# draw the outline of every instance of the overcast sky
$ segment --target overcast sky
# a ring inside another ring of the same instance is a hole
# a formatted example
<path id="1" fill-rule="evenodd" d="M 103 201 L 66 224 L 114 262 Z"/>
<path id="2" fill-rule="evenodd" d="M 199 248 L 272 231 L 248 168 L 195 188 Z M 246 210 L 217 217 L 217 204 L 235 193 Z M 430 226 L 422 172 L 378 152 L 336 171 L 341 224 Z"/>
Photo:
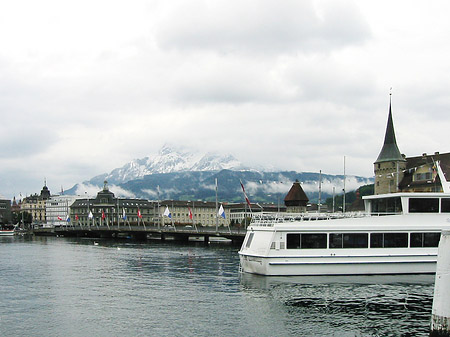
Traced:
<path id="1" fill-rule="evenodd" d="M 198 150 L 232 154 L 244 164 L 273 167 L 289 170 L 342 174 L 344 155 L 346 159 L 346 174 L 373 177 L 373 164 L 382 148 L 389 105 L 389 91 L 392 86 L 392 104 L 395 130 L 400 151 L 408 156 L 449 151 L 450 103 L 450 1 L 231 1 L 59 0 L 16 0 L 0 2 L 0 194 L 7 197 L 39 193 L 46 178 L 50 191 L 55 192 L 125 164 L 133 159 L 154 155 L 165 143 L 180 144 Z"/>

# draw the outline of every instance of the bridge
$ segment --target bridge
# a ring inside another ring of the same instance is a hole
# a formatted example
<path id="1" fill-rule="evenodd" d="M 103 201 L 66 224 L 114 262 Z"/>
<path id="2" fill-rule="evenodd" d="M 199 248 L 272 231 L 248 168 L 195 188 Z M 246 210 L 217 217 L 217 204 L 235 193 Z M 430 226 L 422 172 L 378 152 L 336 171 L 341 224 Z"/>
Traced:
<path id="1" fill-rule="evenodd" d="M 114 226 L 110 225 L 96 226 L 73 226 L 58 226 L 49 228 L 43 227 L 35 227 L 30 231 L 37 236 L 54 236 L 77 237 L 108 238 L 132 238 L 138 240 L 147 240 L 151 239 L 185 241 L 193 240 L 202 241 L 206 244 L 215 239 L 228 239 L 237 244 L 241 244 L 244 239 L 246 231 L 244 228 L 240 228 L 207 226 L 162 226 L 144 225 L 136 226 L 128 225 Z"/>

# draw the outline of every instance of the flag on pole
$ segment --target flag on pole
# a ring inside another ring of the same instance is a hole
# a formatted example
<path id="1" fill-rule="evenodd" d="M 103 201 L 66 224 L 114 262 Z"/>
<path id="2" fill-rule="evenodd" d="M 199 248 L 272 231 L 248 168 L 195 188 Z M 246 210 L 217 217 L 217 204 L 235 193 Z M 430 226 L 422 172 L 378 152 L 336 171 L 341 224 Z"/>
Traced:
<path id="1" fill-rule="evenodd" d="M 105 219 L 106 217 L 104 212 L 102 209 L 102 219 Z"/>
<path id="2" fill-rule="evenodd" d="M 171 214 L 167 205 L 166 208 L 163 214 L 163 215 L 168 217 L 171 218 L 172 218 Z"/>
<path id="3" fill-rule="evenodd" d="M 189 212 L 189 219 L 193 220 L 191 219 L 193 219 L 193 215 L 191 210 L 189 206 L 188 208 Z"/>
<path id="4" fill-rule="evenodd" d="M 224 209 L 222 203 L 221 205 L 218 212 L 217 216 L 220 217 L 222 217 L 224 219 L 226 218 Z"/>
<path id="5" fill-rule="evenodd" d="M 142 218 L 142 215 L 140 209 L 138 209 L 137 216 L 140 218 Z"/>
<path id="6" fill-rule="evenodd" d="M 93 215 L 91 211 L 90 210 L 88 217 L 89 219 L 93 219 Z"/>
<path id="7" fill-rule="evenodd" d="M 122 219 L 125 220 L 127 219 L 126 213 L 124 208 L 123 207 Z"/>
<path id="8" fill-rule="evenodd" d="M 56 218 L 61 221 L 63 221 L 63 218 L 59 216 Z"/>
<path id="9" fill-rule="evenodd" d="M 77 214 L 75 214 L 75 220 L 79 220 L 79 218 Z"/>
<path id="10" fill-rule="evenodd" d="M 241 180 L 240 183 L 240 184 L 242 188 L 244 195 L 246 201 L 251 211 L 251 205 L 249 200 L 246 194 L 244 186 Z"/>
<path id="11" fill-rule="evenodd" d="M 70 218 L 68 214 L 66 217 L 66 221 L 69 223 L 70 222 Z"/>

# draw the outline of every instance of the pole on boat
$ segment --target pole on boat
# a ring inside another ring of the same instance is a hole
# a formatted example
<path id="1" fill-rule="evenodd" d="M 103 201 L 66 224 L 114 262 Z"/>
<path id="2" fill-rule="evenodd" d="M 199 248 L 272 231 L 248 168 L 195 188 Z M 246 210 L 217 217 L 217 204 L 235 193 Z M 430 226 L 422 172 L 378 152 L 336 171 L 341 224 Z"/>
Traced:
<path id="1" fill-rule="evenodd" d="M 321 211 L 321 188 L 322 178 L 321 169 L 319 172 L 319 189 L 318 206 L 318 212 L 320 215 Z"/>
<path id="2" fill-rule="evenodd" d="M 436 269 L 435 284 L 432 309 L 431 328 L 430 337 L 436 336 L 445 337 L 443 336 L 450 337 L 450 257 L 450 230 L 443 230 L 441 234 L 438 250 L 438 256 Z"/>

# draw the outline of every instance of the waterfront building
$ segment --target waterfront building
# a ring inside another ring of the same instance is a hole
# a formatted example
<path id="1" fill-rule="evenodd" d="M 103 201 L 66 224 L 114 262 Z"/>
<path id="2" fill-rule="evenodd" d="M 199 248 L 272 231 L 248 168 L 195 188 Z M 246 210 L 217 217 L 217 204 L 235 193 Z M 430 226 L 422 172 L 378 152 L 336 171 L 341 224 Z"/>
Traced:
<path id="1" fill-rule="evenodd" d="M 56 195 L 50 197 L 46 202 L 46 223 L 55 226 L 61 225 L 65 225 L 72 220 L 75 220 L 70 218 L 70 207 L 74 202 L 76 200 L 81 198 L 81 196 L 67 195 Z M 67 217 L 69 216 L 69 222 Z"/>
<path id="2" fill-rule="evenodd" d="M 97 193 L 96 198 L 84 198 L 76 199 L 70 207 L 70 214 L 71 224 L 85 226 L 108 225 L 139 225 L 152 224 L 157 222 L 157 214 L 155 211 L 156 204 L 144 199 L 118 198 L 108 189 L 107 181 L 105 181 L 103 189 Z"/>
<path id="3" fill-rule="evenodd" d="M 391 102 L 389 108 L 388 120 L 383 147 L 377 159 L 374 164 L 375 182 L 374 187 L 374 194 L 380 194 L 402 192 L 442 192 L 442 186 L 437 171 L 436 163 L 439 161 L 447 181 L 450 177 L 450 153 L 440 154 L 436 152 L 432 155 L 422 154 L 422 156 L 408 158 L 404 155 L 400 153 L 396 140 L 392 116 Z"/>
<path id="4" fill-rule="evenodd" d="M 0 224 L 7 224 L 11 223 L 12 218 L 11 209 L 11 200 L 9 200 L 0 195 Z"/>
<path id="5" fill-rule="evenodd" d="M 247 203 L 236 203 L 234 204 L 228 204 L 227 207 L 230 212 L 230 224 L 235 225 L 244 224 L 244 220 L 246 219 L 248 220 L 246 224 L 248 225 L 250 219 L 254 213 L 266 212 L 277 213 L 286 212 L 286 205 L 279 205 L 271 203 L 269 204 L 265 203 L 261 204 L 257 204 L 251 203 L 251 210 Z"/>
<path id="6" fill-rule="evenodd" d="M 175 225 L 192 225 L 194 224 L 202 226 L 215 226 L 217 221 L 218 226 L 227 226 L 230 222 L 230 210 L 227 204 L 222 204 L 224 210 L 225 218 L 217 215 L 216 204 L 215 202 L 201 201 L 188 201 L 166 200 L 160 201 L 159 211 L 161 222 L 164 225 L 174 224 Z M 169 210 L 171 217 L 164 215 L 167 208 Z M 221 204 L 219 204 L 217 208 L 219 209 Z"/>
<path id="7" fill-rule="evenodd" d="M 303 213 L 307 211 L 307 205 L 309 200 L 301 186 L 300 182 L 297 179 L 287 194 L 284 200 L 286 207 L 286 212 L 291 213 Z"/>
<path id="8" fill-rule="evenodd" d="M 31 214 L 32 220 L 35 223 L 46 223 L 46 202 L 51 196 L 50 192 L 45 182 L 43 187 L 39 195 L 37 194 L 31 195 L 26 197 L 22 200 L 21 207 L 21 211 Z"/>

